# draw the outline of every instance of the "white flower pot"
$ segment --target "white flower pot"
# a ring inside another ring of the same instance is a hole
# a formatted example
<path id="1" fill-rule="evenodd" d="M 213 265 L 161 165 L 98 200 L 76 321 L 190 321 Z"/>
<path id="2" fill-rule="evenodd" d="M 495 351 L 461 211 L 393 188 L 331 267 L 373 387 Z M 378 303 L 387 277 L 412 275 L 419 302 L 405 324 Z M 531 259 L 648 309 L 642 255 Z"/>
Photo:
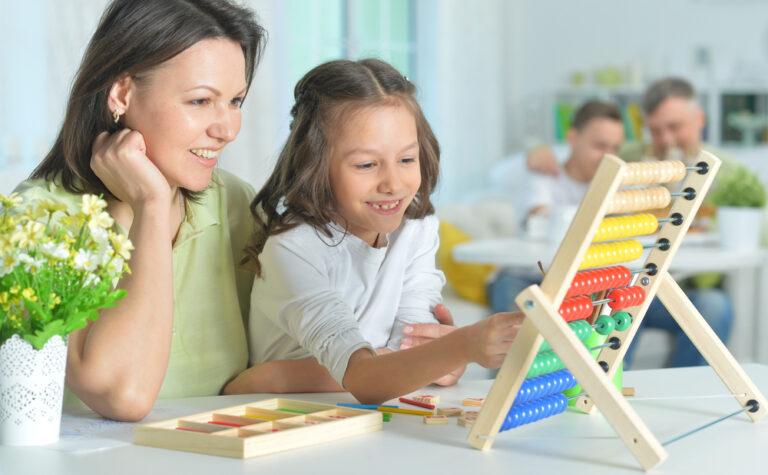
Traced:
<path id="1" fill-rule="evenodd" d="M 67 351 L 67 342 L 57 335 L 51 338 L 41 350 L 36 350 L 28 342 L 17 335 L 14 335 L 0 347 L 0 444 L 17 446 L 30 445 L 41 445 L 56 442 L 59 437 Z"/>
<path id="2" fill-rule="evenodd" d="M 740 251 L 755 251 L 760 247 L 763 213 L 763 208 L 745 207 L 728 207 L 720 206 L 717 210 L 717 220 L 720 236 L 720 241 L 721 247 L 727 250 Z"/>

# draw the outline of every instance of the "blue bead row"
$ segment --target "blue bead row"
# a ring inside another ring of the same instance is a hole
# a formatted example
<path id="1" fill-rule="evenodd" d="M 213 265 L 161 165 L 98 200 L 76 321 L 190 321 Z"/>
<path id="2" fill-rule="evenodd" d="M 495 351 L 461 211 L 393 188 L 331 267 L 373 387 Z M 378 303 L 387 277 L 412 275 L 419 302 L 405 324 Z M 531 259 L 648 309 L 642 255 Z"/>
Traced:
<path id="1" fill-rule="evenodd" d="M 578 384 L 576 380 L 568 370 L 562 370 L 552 373 L 525 380 L 522 384 L 517 396 L 514 401 L 513 406 L 521 404 L 544 397 L 551 395 L 556 394 L 574 387 Z"/>
<path id="2" fill-rule="evenodd" d="M 511 408 L 501 427 L 500 431 L 504 431 L 526 424 L 530 423 L 564 412 L 568 405 L 567 398 L 562 394 L 557 394 L 532 401 Z"/>

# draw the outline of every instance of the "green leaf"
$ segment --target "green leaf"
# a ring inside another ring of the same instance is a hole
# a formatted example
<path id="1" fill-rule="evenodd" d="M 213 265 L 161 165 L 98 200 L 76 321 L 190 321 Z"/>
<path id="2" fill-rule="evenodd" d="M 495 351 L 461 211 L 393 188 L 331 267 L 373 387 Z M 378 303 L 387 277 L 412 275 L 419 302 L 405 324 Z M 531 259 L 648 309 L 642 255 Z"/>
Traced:
<path id="1" fill-rule="evenodd" d="M 35 349 L 40 350 L 51 337 L 57 335 L 67 335 L 64 332 L 64 323 L 60 320 L 56 320 L 46 324 L 42 329 L 37 331 L 33 334 L 23 335 L 23 338 L 31 344 Z"/>

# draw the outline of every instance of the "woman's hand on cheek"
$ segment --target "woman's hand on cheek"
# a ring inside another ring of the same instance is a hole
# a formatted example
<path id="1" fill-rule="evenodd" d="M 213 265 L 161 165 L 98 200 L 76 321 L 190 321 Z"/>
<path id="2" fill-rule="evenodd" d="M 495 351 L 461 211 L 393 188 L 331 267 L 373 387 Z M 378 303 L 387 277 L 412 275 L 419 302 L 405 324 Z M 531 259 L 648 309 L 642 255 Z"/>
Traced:
<path id="1" fill-rule="evenodd" d="M 124 129 L 111 135 L 106 132 L 99 133 L 92 146 L 91 168 L 116 198 L 129 204 L 134 210 L 151 202 L 158 202 L 167 204 L 170 200 L 170 188 L 166 179 L 157 167 L 146 155 L 146 145 L 142 135 L 136 130 Z"/>

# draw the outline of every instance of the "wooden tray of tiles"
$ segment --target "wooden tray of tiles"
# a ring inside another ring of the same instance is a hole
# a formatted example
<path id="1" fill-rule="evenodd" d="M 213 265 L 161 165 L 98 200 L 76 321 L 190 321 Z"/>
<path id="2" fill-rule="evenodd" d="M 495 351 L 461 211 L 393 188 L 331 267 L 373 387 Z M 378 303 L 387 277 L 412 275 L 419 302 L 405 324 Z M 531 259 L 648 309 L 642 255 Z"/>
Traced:
<path id="1" fill-rule="evenodd" d="M 141 445 L 244 459 L 312 445 L 381 430 L 383 422 L 382 413 L 371 411 L 282 398 L 266 400 L 138 426 L 134 430 L 135 444 Z"/>

